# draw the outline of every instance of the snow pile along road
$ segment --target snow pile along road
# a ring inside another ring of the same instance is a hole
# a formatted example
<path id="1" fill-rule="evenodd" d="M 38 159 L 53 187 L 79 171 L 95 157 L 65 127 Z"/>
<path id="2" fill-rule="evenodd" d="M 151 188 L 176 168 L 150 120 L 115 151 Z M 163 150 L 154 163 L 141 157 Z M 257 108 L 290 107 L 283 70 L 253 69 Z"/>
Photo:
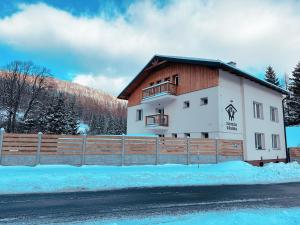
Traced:
<path id="1" fill-rule="evenodd" d="M 267 183 L 300 182 L 300 165 L 295 162 L 287 164 L 281 163 L 276 164 L 272 163 L 268 164 L 264 167 L 255 167 L 241 161 L 235 161 L 231 162 L 226 162 L 218 164 L 203 164 L 198 167 L 197 165 L 170 165 L 148 166 L 126 166 L 122 167 L 112 166 L 84 166 L 80 167 L 70 166 L 57 166 L 59 165 L 47 166 L 28 167 L 22 166 L 8 167 L 0 166 L 0 194 L 15 193 L 54 192 L 89 190 L 102 190 L 135 187 L 170 186 L 199 185 L 241 184 L 262 184 Z"/>
<path id="2" fill-rule="evenodd" d="M 162 225 L 194 225 L 198 224 L 205 225 L 252 225 L 299 225 L 300 217 L 300 208 L 289 208 L 287 209 L 255 209 L 241 210 L 225 211 L 205 212 L 182 215 L 159 216 L 155 216 L 144 218 L 133 218 L 115 219 L 96 221 L 88 221 L 84 222 L 72 223 L 73 225 L 77 224 L 86 225 L 133 225 L 131 224 L 140 225 L 147 225 L 151 224 Z"/>

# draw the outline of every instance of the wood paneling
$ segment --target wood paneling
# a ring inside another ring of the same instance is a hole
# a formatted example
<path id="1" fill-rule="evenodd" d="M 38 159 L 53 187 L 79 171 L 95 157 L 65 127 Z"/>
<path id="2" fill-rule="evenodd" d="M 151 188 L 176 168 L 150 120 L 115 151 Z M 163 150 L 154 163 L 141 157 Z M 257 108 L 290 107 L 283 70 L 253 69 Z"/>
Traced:
<path id="1" fill-rule="evenodd" d="M 219 77 L 218 73 L 218 69 L 214 69 L 207 67 L 196 65 L 190 64 L 176 63 L 172 63 L 167 66 L 160 69 L 149 74 L 145 80 L 137 87 L 129 97 L 128 102 L 128 106 L 132 106 L 140 104 L 142 99 L 142 89 L 149 87 L 151 82 L 155 83 L 159 80 L 163 80 L 168 77 L 172 77 L 173 75 L 178 74 L 179 76 L 179 84 L 177 88 L 177 95 L 179 95 L 191 92 L 208 88 L 218 86 Z"/>

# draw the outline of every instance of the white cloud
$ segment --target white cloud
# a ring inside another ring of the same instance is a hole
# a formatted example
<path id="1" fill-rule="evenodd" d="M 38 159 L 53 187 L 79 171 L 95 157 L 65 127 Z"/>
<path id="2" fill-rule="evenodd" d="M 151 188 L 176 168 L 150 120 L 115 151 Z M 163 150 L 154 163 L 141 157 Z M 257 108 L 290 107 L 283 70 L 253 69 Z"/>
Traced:
<path id="1" fill-rule="evenodd" d="M 76 60 L 87 73 L 94 74 L 107 74 L 118 78 L 122 74 L 132 78 L 144 65 L 151 56 L 157 53 L 161 54 L 180 55 L 236 61 L 239 67 L 254 71 L 262 71 L 269 63 L 280 73 L 289 72 L 300 58 L 300 15 L 297 11 L 300 7 L 300 2 L 294 1 L 260 1 L 256 0 L 236 1 L 197 1 L 186 1 L 173 1 L 168 5 L 162 8 L 158 8 L 150 1 L 139 1 L 131 6 L 125 14 L 109 21 L 100 16 L 90 17 L 81 16 L 77 17 L 59 9 L 54 8 L 42 3 L 29 5 L 20 5 L 21 10 L 10 16 L 0 20 L 0 42 L 25 51 L 36 52 L 46 54 L 50 53 L 59 54 L 67 53 Z"/>
<path id="2" fill-rule="evenodd" d="M 99 90 L 101 90 L 114 95 L 118 95 L 121 89 L 122 90 L 126 86 L 129 81 L 126 77 L 110 77 L 101 75 L 87 74 L 79 74 L 74 77 L 73 82 Z"/>

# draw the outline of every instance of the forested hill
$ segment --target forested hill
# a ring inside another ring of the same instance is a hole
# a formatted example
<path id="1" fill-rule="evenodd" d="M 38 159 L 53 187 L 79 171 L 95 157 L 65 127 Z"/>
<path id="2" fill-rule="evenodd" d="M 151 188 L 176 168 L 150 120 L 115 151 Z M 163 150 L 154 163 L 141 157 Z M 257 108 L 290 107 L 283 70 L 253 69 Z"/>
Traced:
<path id="1" fill-rule="evenodd" d="M 0 71 L 0 127 L 5 128 L 6 132 L 33 133 L 39 132 L 57 134 L 74 134 L 80 131 L 80 127 L 88 128 L 88 134 L 121 134 L 126 132 L 126 122 L 127 102 L 119 100 L 115 97 L 100 90 L 96 90 L 82 85 L 57 79 L 52 77 L 45 71 L 40 68 L 20 62 L 14 62 L 8 66 L 7 71 Z"/>

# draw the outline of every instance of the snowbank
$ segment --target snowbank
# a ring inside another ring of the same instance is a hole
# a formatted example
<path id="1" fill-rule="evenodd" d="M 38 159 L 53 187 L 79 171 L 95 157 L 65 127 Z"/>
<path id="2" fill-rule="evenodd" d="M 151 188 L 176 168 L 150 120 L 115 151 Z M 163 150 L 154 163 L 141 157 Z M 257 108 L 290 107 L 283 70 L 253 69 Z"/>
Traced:
<path id="1" fill-rule="evenodd" d="M 300 165 L 295 162 L 288 164 L 280 163 L 276 164 L 272 163 L 268 164 L 264 167 L 255 167 L 241 161 L 227 162 L 217 164 L 203 164 L 198 167 L 197 165 L 191 165 L 187 166 L 183 165 L 135 166 L 120 167 L 116 166 L 85 166 L 81 167 L 69 166 L 46 166 L 28 167 L 22 166 L 8 167 L 0 166 L 0 194 L 13 193 L 52 192 L 74 191 L 87 190 L 101 190 L 134 187 L 169 186 L 198 185 L 240 184 L 271 183 L 293 182 L 300 181 Z"/>
<path id="2" fill-rule="evenodd" d="M 133 225 L 147 225 L 151 224 L 162 225 L 195 225 L 199 224 L 204 225 L 248 225 L 292 225 L 299 225 L 300 217 L 300 208 L 292 208 L 290 209 L 258 209 L 226 211 L 204 212 L 185 215 L 159 216 L 153 216 L 149 218 L 136 218 L 118 219 L 114 219 L 98 221 L 90 221 L 77 223 L 72 222 L 72 224 L 93 225 Z"/>

